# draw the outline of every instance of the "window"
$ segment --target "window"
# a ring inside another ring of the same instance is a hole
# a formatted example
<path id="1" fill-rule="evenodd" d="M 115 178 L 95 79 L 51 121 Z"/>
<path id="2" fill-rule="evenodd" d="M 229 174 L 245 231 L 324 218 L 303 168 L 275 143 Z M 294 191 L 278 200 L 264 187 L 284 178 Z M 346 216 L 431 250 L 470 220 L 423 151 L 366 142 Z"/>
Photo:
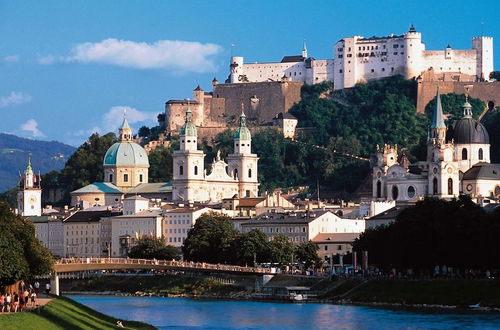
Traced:
<path id="1" fill-rule="evenodd" d="M 140 174 L 139 177 L 139 182 L 141 182 L 142 184 L 143 180 L 143 174 Z"/>
<path id="2" fill-rule="evenodd" d="M 393 186 L 392 189 L 392 198 L 393 200 L 397 200 L 398 198 L 398 192 L 399 194 L 398 188 L 397 186 Z"/>
<path id="3" fill-rule="evenodd" d="M 324 247 L 325 252 L 326 251 L 328 250 L 328 246 L 326 244 Z"/>
<path id="4" fill-rule="evenodd" d="M 433 181 L 433 195 L 437 195 L 438 193 L 438 182 L 437 178 L 434 178 Z"/>
<path id="5" fill-rule="evenodd" d="M 248 177 L 251 178 L 252 176 L 252 169 L 248 169 Z"/>
<path id="6" fill-rule="evenodd" d="M 124 174 L 123 179 L 124 182 L 128 182 L 128 174 Z"/>
<path id="7" fill-rule="evenodd" d="M 109 182 L 113 182 L 113 174 L 109 174 Z"/>
<path id="8" fill-rule="evenodd" d="M 450 178 L 448 180 L 448 195 L 453 195 L 453 180 L 454 179 Z"/>
<path id="9" fill-rule="evenodd" d="M 183 169 L 183 165 L 180 165 L 179 168 L 179 175 L 183 175 L 183 171 L 184 173 Z"/>
<path id="10" fill-rule="evenodd" d="M 468 159 L 468 155 L 467 150 L 468 149 L 464 148 L 462 150 L 462 160 L 466 160 Z"/>
<path id="11" fill-rule="evenodd" d="M 250 190 L 246 190 L 246 197 L 250 197 Z"/>
<path id="12" fill-rule="evenodd" d="M 479 160 L 483 160 L 483 150 L 481 147 L 478 152 L 478 158 Z"/>
<path id="13" fill-rule="evenodd" d="M 376 187 L 377 191 L 376 189 L 376 194 L 377 198 L 381 198 L 382 197 L 381 194 L 381 181 L 379 181 L 381 180 L 377 181 Z"/>
<path id="14" fill-rule="evenodd" d="M 338 245 L 337 250 L 341 251 L 342 249 L 342 245 Z"/>
<path id="15" fill-rule="evenodd" d="M 198 166 L 194 166 L 194 175 L 198 175 Z"/>
<path id="16" fill-rule="evenodd" d="M 234 169 L 233 173 L 233 177 L 235 180 L 238 179 L 238 170 L 236 169 Z"/>
<path id="17" fill-rule="evenodd" d="M 411 186 L 409 186 L 407 191 L 408 195 L 409 198 L 413 198 L 415 196 L 416 192 L 415 187 Z"/>

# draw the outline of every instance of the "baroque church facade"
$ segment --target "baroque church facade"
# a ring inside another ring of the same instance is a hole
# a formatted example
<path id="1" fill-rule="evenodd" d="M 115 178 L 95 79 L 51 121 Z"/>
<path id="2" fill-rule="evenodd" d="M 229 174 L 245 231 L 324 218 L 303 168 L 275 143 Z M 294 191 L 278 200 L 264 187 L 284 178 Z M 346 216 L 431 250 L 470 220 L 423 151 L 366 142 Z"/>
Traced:
<path id="1" fill-rule="evenodd" d="M 490 201 L 500 198 L 500 164 L 490 164 L 490 148 L 488 132 L 480 122 L 472 117 L 472 107 L 467 100 L 463 106 L 464 116 L 448 128 L 445 124 L 440 96 L 438 90 L 436 106 L 434 110 L 427 145 L 427 156 L 425 161 L 421 161 L 411 164 L 404 154 L 399 155 L 397 146 L 386 145 L 382 147 L 377 147 L 375 165 L 373 169 L 373 192 L 372 196 L 374 200 L 416 201 L 427 196 L 449 199 L 464 194 L 470 195 L 474 199 L 479 202 L 486 200 Z"/>
<path id="2" fill-rule="evenodd" d="M 219 151 L 211 166 L 210 175 L 204 169 L 205 153 L 197 148 L 197 128 L 193 122 L 192 113 L 188 108 L 186 112 L 185 124 L 180 128 L 180 148 L 173 153 L 173 171 L 172 200 L 177 201 L 190 201 L 216 203 L 225 198 L 240 197 L 258 197 L 258 156 L 251 152 L 251 134 L 246 124 L 246 117 L 244 113 L 240 114 L 239 125 L 234 134 L 234 152 L 227 157 L 227 162 L 221 159 Z"/>

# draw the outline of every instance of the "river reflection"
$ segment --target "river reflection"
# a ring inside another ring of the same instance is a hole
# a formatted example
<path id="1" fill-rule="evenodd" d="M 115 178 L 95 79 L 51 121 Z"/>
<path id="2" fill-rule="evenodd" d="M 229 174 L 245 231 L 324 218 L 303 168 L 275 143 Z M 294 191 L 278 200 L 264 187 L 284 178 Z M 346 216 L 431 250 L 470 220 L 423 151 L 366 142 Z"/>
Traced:
<path id="1" fill-rule="evenodd" d="M 191 328 L 208 329 L 500 329 L 500 315 L 492 314 L 455 314 L 431 313 L 353 306 L 322 304 L 298 304 L 240 301 L 204 301 L 181 298 L 94 296 L 77 295 L 69 297 L 101 312 L 117 318 L 142 321 L 149 323 L 161 329 L 187 329 Z"/>

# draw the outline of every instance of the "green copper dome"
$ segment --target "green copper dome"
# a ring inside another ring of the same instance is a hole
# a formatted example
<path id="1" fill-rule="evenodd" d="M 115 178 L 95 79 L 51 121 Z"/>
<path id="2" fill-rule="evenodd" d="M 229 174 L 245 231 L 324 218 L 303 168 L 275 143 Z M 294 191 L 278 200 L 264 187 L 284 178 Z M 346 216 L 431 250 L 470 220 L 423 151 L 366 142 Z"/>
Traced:
<path id="1" fill-rule="evenodd" d="M 148 157 L 144 149 L 137 143 L 128 141 L 125 142 L 121 141 L 113 144 L 107 151 L 105 155 L 103 165 L 106 166 L 144 166 L 149 167 L 149 162 Z"/>
<path id="2" fill-rule="evenodd" d="M 240 114 L 240 119 L 239 128 L 235 131 L 234 135 L 234 139 L 237 140 L 251 140 L 251 135 L 250 131 L 246 125 L 246 117 L 244 113 Z"/>
<path id="3" fill-rule="evenodd" d="M 192 122 L 192 113 L 190 109 L 189 108 L 186 112 L 186 120 L 184 124 L 180 129 L 180 136 L 197 136 L 197 131 L 196 127 Z"/>

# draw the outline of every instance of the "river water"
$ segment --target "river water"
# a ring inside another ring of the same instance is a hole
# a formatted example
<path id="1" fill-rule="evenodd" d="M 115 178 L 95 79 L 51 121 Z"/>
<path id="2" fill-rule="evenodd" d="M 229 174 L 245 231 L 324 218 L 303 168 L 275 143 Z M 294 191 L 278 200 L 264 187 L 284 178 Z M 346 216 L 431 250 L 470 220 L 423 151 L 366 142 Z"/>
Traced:
<path id="1" fill-rule="evenodd" d="M 423 312 L 343 305 L 282 303 L 239 301 L 208 301 L 183 298 L 139 297 L 73 295 L 69 297 L 96 310 L 120 319 L 143 321 L 162 329 L 319 329 L 500 329 L 500 315 L 492 314 L 458 314 L 431 312 Z"/>

